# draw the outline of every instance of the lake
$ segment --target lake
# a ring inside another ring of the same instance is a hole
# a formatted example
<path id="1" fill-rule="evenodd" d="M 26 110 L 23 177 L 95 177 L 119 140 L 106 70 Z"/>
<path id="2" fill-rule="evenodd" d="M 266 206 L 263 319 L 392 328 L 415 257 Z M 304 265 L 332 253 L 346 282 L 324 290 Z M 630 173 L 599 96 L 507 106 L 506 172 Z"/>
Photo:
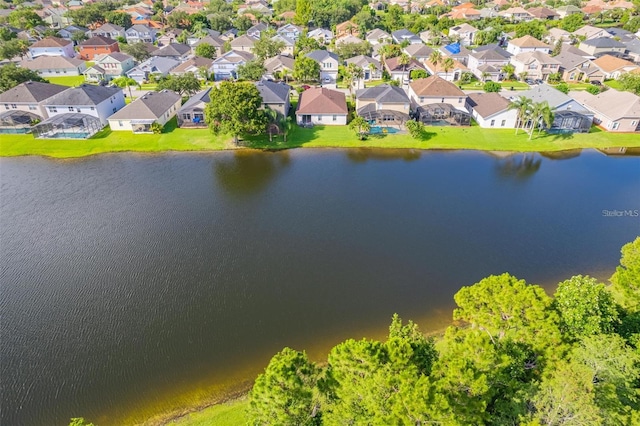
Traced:
<path id="1" fill-rule="evenodd" d="M 66 425 L 71 417 L 82 416 L 100 426 L 156 422 L 164 416 L 244 390 L 284 345 L 307 351 L 315 359 L 322 359 L 330 347 L 348 337 L 383 338 L 393 313 L 417 321 L 423 330 L 440 330 L 451 321 L 454 292 L 489 275 L 507 272 L 549 288 L 575 274 L 590 274 L 606 281 L 618 263 L 620 247 L 640 233 L 639 217 L 604 215 L 603 210 L 640 210 L 640 156 L 609 157 L 595 151 L 548 155 L 533 154 L 504 157 L 501 153 L 307 149 L 276 153 L 244 152 L 145 155 L 129 154 L 102 155 L 78 160 L 55 160 L 33 157 L 0 159 L 0 201 L 1 425 Z"/>

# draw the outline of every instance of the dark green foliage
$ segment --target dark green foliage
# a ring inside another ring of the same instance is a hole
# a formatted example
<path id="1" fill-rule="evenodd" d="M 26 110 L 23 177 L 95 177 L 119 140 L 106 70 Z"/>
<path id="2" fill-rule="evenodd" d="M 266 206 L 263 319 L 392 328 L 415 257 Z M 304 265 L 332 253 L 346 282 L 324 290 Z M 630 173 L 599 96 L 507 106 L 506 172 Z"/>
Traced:
<path id="1" fill-rule="evenodd" d="M 216 57 L 216 48 L 212 45 L 206 43 L 202 43 L 197 46 L 196 45 L 195 54 L 198 56 L 206 58 L 212 59 Z"/>
<path id="2" fill-rule="evenodd" d="M 633 73 L 626 73 L 619 76 L 618 80 L 621 84 L 622 90 L 629 91 L 636 94 L 636 95 L 640 95 L 640 74 Z"/>
<path id="3" fill-rule="evenodd" d="M 123 44 L 120 45 L 121 50 L 126 53 L 132 56 L 136 61 L 141 62 L 149 58 L 150 54 L 147 48 L 144 43 L 140 42 L 139 43 Z"/>
<path id="4" fill-rule="evenodd" d="M 126 29 L 130 28 L 132 25 L 131 16 L 124 12 L 117 12 L 113 11 L 106 14 L 106 18 L 108 22 L 122 27 Z"/>
<path id="5" fill-rule="evenodd" d="M 341 61 L 355 56 L 362 55 L 371 55 L 371 46 L 367 41 L 363 41 L 359 43 L 344 43 L 339 45 L 334 51 L 339 57 Z"/>
<path id="6" fill-rule="evenodd" d="M 305 56 L 298 56 L 294 62 L 294 66 L 293 75 L 296 80 L 303 82 L 308 82 L 317 81 L 320 76 L 320 65 L 314 60 Z"/>
<path id="7" fill-rule="evenodd" d="M 73 21 L 77 25 L 88 27 L 98 23 L 102 24 L 102 23 L 106 22 L 106 17 L 108 13 L 116 9 L 116 4 L 109 2 L 94 2 L 75 10 L 69 10 L 67 14 Z"/>
<path id="8" fill-rule="evenodd" d="M 181 95 L 186 95 L 191 96 L 196 93 L 201 89 L 202 83 L 192 72 L 190 72 L 177 76 L 169 75 L 159 80 L 156 89 L 158 91 L 166 89 L 174 91 Z"/>
<path id="9" fill-rule="evenodd" d="M 597 86 L 592 84 L 586 88 L 586 91 L 591 94 L 596 95 L 601 92 L 601 91 L 600 87 Z"/>
<path id="10" fill-rule="evenodd" d="M 28 50 L 28 42 L 24 40 L 15 38 L 7 41 L 0 41 L 0 59 L 11 59 L 18 56 L 22 57 L 27 54 Z"/>
<path id="11" fill-rule="evenodd" d="M 483 90 L 488 93 L 493 92 L 499 92 L 502 88 L 503 87 L 499 83 L 492 81 L 487 81 L 483 86 Z"/>
<path id="12" fill-rule="evenodd" d="M 0 92 L 3 92 L 12 88 L 23 82 L 30 81 L 46 82 L 39 74 L 34 71 L 20 67 L 12 63 L 0 67 Z"/>
<path id="13" fill-rule="evenodd" d="M 237 70 L 238 78 L 244 80 L 256 81 L 261 79 L 265 72 L 266 71 L 262 63 L 258 60 L 254 60 L 246 62 L 248 63 L 239 66 Z"/>
<path id="14" fill-rule="evenodd" d="M 567 16 L 561 20 L 560 27 L 562 29 L 569 32 L 573 32 L 585 25 L 584 24 L 584 19 L 581 13 L 573 14 Z"/>
<path id="15" fill-rule="evenodd" d="M 420 69 L 416 69 L 411 71 L 410 72 L 410 79 L 413 80 L 417 79 L 424 78 L 428 77 L 426 70 Z"/>
<path id="16" fill-rule="evenodd" d="M 421 139 L 423 136 L 425 132 L 425 128 L 423 123 L 419 121 L 414 120 L 410 120 L 405 123 L 406 127 L 412 137 L 416 139 Z M 393 80 L 396 81 L 398 80 Z"/>
<path id="17" fill-rule="evenodd" d="M 516 34 L 516 38 L 522 37 L 526 35 L 530 35 L 540 40 L 547 32 L 545 27 L 542 22 L 537 20 L 532 21 L 524 22 L 517 24 L 515 28 Z"/>
<path id="18" fill-rule="evenodd" d="M 31 8 L 20 8 L 22 9 L 17 9 L 10 12 L 7 18 L 7 22 L 12 26 L 19 29 L 26 30 L 30 29 L 43 24 L 43 22 L 39 15 Z"/>
<path id="19" fill-rule="evenodd" d="M 570 89 L 567 83 L 561 82 L 555 86 L 556 89 L 565 94 L 569 94 L 568 93 Z"/>

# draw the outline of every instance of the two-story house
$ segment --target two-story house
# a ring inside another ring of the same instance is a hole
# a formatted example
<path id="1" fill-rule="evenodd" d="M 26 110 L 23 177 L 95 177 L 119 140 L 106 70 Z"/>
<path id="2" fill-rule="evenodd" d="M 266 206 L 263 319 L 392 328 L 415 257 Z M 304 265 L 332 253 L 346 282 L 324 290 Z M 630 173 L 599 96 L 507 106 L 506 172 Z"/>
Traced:
<path id="1" fill-rule="evenodd" d="M 366 33 L 365 40 L 371 44 L 372 46 L 380 44 L 387 44 L 392 42 L 392 36 L 387 32 L 381 29 L 377 28 Z"/>
<path id="2" fill-rule="evenodd" d="M 185 44 L 177 43 L 172 43 L 153 52 L 153 56 L 173 59 L 179 61 L 186 59 L 191 53 L 191 47 Z"/>
<path id="3" fill-rule="evenodd" d="M 79 32 L 83 34 L 88 39 L 91 35 L 91 31 L 88 29 L 80 26 L 74 25 L 70 25 L 60 30 L 59 29 L 58 33 L 60 37 L 66 40 L 72 40 L 73 34 Z"/>
<path id="4" fill-rule="evenodd" d="M 338 72 L 339 61 L 338 54 L 324 50 L 315 50 L 306 54 L 306 56 L 318 62 L 320 66 L 320 82 L 324 85 L 331 84 L 336 84 Z"/>
<path id="5" fill-rule="evenodd" d="M 237 51 L 253 53 L 253 48 L 258 38 L 253 37 L 246 34 L 238 37 L 234 39 L 230 42 L 231 49 Z"/>
<path id="6" fill-rule="evenodd" d="M 225 41 L 218 36 L 214 36 L 208 35 L 198 40 L 195 44 L 192 45 L 192 51 L 195 51 L 196 47 L 202 44 L 206 44 L 214 47 L 216 52 L 215 57 L 219 57 L 223 53 L 224 45 Z"/>
<path id="7" fill-rule="evenodd" d="M 497 45 L 495 44 L 480 47 L 469 54 L 468 61 L 468 68 L 480 81 L 499 81 L 503 77 L 502 68 L 508 64 L 512 55 Z"/>
<path id="8" fill-rule="evenodd" d="M 610 37 L 600 37 L 596 38 L 590 39 L 584 41 L 579 44 L 578 48 L 583 51 L 591 55 L 598 56 L 608 53 L 611 54 L 624 54 L 626 47 L 624 44 Z"/>
<path id="9" fill-rule="evenodd" d="M 246 31 L 246 35 L 255 39 L 260 39 L 261 35 L 265 31 L 270 28 L 264 23 L 261 22 L 251 27 Z"/>
<path id="10" fill-rule="evenodd" d="M 80 44 L 79 53 L 80 58 L 86 61 L 93 61 L 97 56 L 104 55 L 120 51 L 118 42 L 110 38 L 102 36 L 94 36 L 89 39 L 84 41 Z"/>
<path id="11" fill-rule="evenodd" d="M 105 23 L 90 33 L 94 36 L 100 36 L 110 38 L 115 40 L 119 37 L 125 38 L 126 34 L 124 28 L 118 25 L 113 24 L 109 23 Z"/>
<path id="12" fill-rule="evenodd" d="M 475 35 L 480 30 L 470 25 L 465 23 L 460 25 L 457 25 L 449 29 L 449 38 L 458 38 L 460 43 L 465 46 L 468 46 L 474 44 Z"/>
<path id="13" fill-rule="evenodd" d="M 131 27 L 125 31 L 127 43 L 132 43 L 143 42 L 154 43 L 156 36 L 156 30 L 145 25 L 137 24 Z"/>
<path id="14" fill-rule="evenodd" d="M 562 80 L 566 82 L 593 82 L 595 81 L 603 83 L 606 75 L 589 59 L 565 50 L 553 58 L 560 62 L 560 71 L 562 74 Z"/>
<path id="15" fill-rule="evenodd" d="M 244 51 L 238 51 L 232 50 L 223 54 L 214 60 L 209 70 L 216 81 L 232 79 L 237 78 L 237 70 L 240 65 L 243 65 L 254 59 L 254 55 L 252 53 Z"/>
<path id="16" fill-rule="evenodd" d="M 526 73 L 529 78 L 547 81 L 550 74 L 559 73 L 561 62 L 547 54 L 540 51 L 534 51 L 532 52 L 526 52 L 511 56 L 510 63 L 514 66 L 516 74 Z"/>
<path id="17" fill-rule="evenodd" d="M 31 123 L 35 121 L 41 121 L 48 118 L 48 112 L 43 103 L 51 97 L 68 89 L 70 87 L 46 83 L 29 81 L 20 84 L 0 94 L 0 133 L 17 133 L 28 132 L 31 128 Z"/>
<path id="18" fill-rule="evenodd" d="M 410 83 L 408 93 L 411 103 L 411 108 L 416 114 L 419 120 L 425 124 L 436 125 L 456 124 L 457 125 L 470 125 L 470 116 L 465 106 L 467 97 L 465 93 L 454 84 L 435 75 L 426 78 L 414 80 Z"/>
<path id="19" fill-rule="evenodd" d="M 302 33 L 302 28 L 292 24 L 288 23 L 277 29 L 277 34 L 294 41 L 295 43 L 298 39 Z"/>
<path id="20" fill-rule="evenodd" d="M 135 63 L 133 57 L 121 52 L 114 52 L 114 53 L 97 58 L 94 64 L 83 72 L 86 81 L 91 82 L 109 81 L 113 79 L 124 75 L 135 67 Z"/>
<path id="21" fill-rule="evenodd" d="M 314 39 L 320 43 L 321 45 L 325 45 L 330 44 L 334 37 L 333 32 L 327 29 L 317 28 L 312 30 L 307 33 L 307 37 Z"/>
<path id="22" fill-rule="evenodd" d="M 40 56 L 62 56 L 68 58 L 74 58 L 75 54 L 74 45 L 72 41 L 61 38 L 50 36 L 52 37 L 47 37 L 32 44 L 28 49 L 30 58 L 34 59 Z"/>
<path id="23" fill-rule="evenodd" d="M 290 105 L 290 97 L 291 87 L 284 83 L 279 83 L 268 81 L 261 81 L 254 83 L 261 95 L 263 102 L 263 108 L 267 108 L 276 112 L 281 117 L 285 117 L 289 115 Z"/>
<path id="24" fill-rule="evenodd" d="M 169 72 L 180 64 L 181 62 L 172 58 L 158 57 L 154 56 L 141 63 L 125 74 L 134 80 L 139 84 L 149 81 L 150 76 L 167 76 Z"/>
<path id="25" fill-rule="evenodd" d="M 213 59 L 206 58 L 202 57 L 195 56 L 188 59 L 170 71 L 170 75 L 180 76 L 189 73 L 193 73 L 198 79 L 205 80 L 208 76 L 209 70 L 213 63 Z M 206 74 L 204 73 L 206 70 Z"/>
<path id="26" fill-rule="evenodd" d="M 381 125 L 396 124 L 401 125 L 410 119 L 410 99 L 404 90 L 399 87 L 386 84 L 383 84 L 378 86 L 362 89 L 356 91 L 356 113 L 371 122 L 372 120 Z"/>

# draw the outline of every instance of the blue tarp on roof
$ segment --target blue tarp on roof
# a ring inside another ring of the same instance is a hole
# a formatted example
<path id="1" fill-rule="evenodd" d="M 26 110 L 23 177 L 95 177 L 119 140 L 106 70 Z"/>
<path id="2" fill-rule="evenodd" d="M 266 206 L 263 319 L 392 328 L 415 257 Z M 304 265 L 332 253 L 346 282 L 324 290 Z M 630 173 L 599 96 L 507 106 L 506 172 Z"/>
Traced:
<path id="1" fill-rule="evenodd" d="M 453 44 L 446 45 L 444 48 L 452 54 L 459 54 L 461 50 L 461 47 L 459 43 L 451 43 Z"/>

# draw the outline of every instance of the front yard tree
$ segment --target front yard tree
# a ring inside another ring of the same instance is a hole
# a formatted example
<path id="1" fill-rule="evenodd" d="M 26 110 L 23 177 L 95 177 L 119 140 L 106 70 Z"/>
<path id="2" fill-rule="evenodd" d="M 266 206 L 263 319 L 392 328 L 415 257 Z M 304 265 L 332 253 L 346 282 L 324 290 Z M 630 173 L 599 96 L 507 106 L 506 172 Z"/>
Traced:
<path id="1" fill-rule="evenodd" d="M 256 41 L 253 48 L 253 52 L 261 61 L 278 55 L 284 50 L 285 46 L 284 42 L 280 40 L 274 40 L 267 36 L 263 35 L 260 39 Z"/>
<path id="2" fill-rule="evenodd" d="M 106 18 L 109 23 L 117 25 L 122 27 L 126 30 L 132 26 L 131 16 L 127 13 L 113 11 L 106 14 Z"/>
<path id="3" fill-rule="evenodd" d="M 121 88 L 127 88 L 128 90 L 130 99 L 133 100 L 131 89 L 132 86 L 137 86 L 138 84 L 135 80 L 129 77 L 125 76 L 120 76 L 122 77 L 115 78 L 112 82 L 112 83 Z"/>
<path id="4" fill-rule="evenodd" d="M 174 91 L 182 96 L 186 95 L 191 96 L 196 93 L 201 89 L 202 83 L 192 72 L 189 72 L 179 76 L 174 76 L 170 75 L 160 80 L 157 85 L 156 90 L 159 91 L 166 89 Z"/>
<path id="5" fill-rule="evenodd" d="M 236 82 L 224 81 L 217 87 L 212 89 L 209 95 L 211 100 L 205 109 L 205 118 L 214 134 L 230 134 L 234 137 L 234 141 L 237 145 L 239 136 L 243 134 L 249 134 L 264 131 L 266 123 L 264 111 L 260 109 L 263 102 L 260 93 L 255 85 L 249 82 Z"/>
<path id="6" fill-rule="evenodd" d="M 293 75 L 295 79 L 301 82 L 308 82 L 315 81 L 319 80 L 320 72 L 320 67 L 319 63 L 312 59 L 305 56 L 300 56 L 295 59 L 294 66 L 294 70 Z"/>
<path id="7" fill-rule="evenodd" d="M 12 88 L 23 82 L 29 81 L 46 82 L 39 74 L 34 71 L 20 67 L 12 63 L 7 64 L 7 65 L 0 67 L 0 92 L 3 92 Z"/>
<path id="8" fill-rule="evenodd" d="M 210 59 L 212 59 L 216 57 L 216 49 L 213 45 L 206 43 L 202 43 L 197 46 L 196 45 L 195 54 L 198 56 Z"/>
<path id="9" fill-rule="evenodd" d="M 249 61 L 245 64 L 238 66 L 237 73 L 239 79 L 255 81 L 260 80 L 266 71 L 261 61 L 257 60 Z"/>
<path id="10" fill-rule="evenodd" d="M 120 47 L 123 51 L 133 57 L 137 62 L 142 62 L 149 58 L 150 54 L 145 44 L 141 42 L 136 42 L 138 43 L 122 44 L 121 43 Z"/>
<path id="11" fill-rule="evenodd" d="M 356 135 L 358 136 L 360 140 L 365 140 L 366 136 L 370 130 L 371 126 L 367 120 L 360 116 L 356 116 L 349 124 L 349 128 L 355 131 Z"/>
<path id="12" fill-rule="evenodd" d="M 495 92 L 499 92 L 502 88 L 501 84 L 493 81 L 487 81 L 484 85 L 483 87 L 484 91 L 488 93 Z"/>

